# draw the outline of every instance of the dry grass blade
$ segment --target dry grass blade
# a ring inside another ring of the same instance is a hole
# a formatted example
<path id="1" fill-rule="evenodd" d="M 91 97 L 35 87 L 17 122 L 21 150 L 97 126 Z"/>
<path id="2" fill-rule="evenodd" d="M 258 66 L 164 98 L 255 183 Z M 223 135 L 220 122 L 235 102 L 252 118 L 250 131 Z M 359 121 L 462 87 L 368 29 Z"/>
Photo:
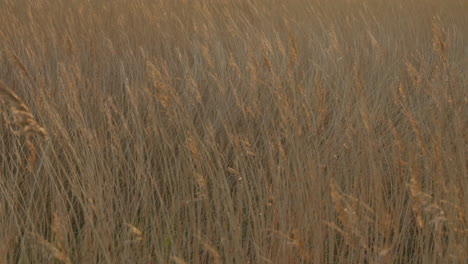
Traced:
<path id="1" fill-rule="evenodd" d="M 11 255 L 11 251 L 10 253 L 9 251 L 16 246 L 17 240 L 17 236 L 11 235 L 12 234 L 8 234 L 4 236 L 0 242 L 0 264 L 8 264 L 8 255 Z"/>
<path id="2" fill-rule="evenodd" d="M 10 54 L 10 57 L 9 55 L 10 60 L 17 68 L 20 74 L 24 79 L 28 79 L 30 81 L 34 80 L 33 79 L 31 75 L 24 65 L 21 61 L 19 57 L 15 54 Z"/>

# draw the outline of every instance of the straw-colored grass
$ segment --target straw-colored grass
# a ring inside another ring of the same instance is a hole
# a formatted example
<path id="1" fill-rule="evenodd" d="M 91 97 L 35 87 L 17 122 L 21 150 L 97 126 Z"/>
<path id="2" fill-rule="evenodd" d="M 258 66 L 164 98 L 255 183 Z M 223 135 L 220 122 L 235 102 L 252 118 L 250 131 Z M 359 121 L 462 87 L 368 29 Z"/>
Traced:
<path id="1" fill-rule="evenodd" d="M 460 0 L 339 0 L 333 1 L 213 0 L 209 1 L 137 0 L 94 1 L 70 0 L 6 0 L 0 2 L 0 97 L 1 101 L 0 144 L 0 263 L 439 263 L 466 263 L 468 259 L 467 191 L 468 186 L 468 2 Z"/>

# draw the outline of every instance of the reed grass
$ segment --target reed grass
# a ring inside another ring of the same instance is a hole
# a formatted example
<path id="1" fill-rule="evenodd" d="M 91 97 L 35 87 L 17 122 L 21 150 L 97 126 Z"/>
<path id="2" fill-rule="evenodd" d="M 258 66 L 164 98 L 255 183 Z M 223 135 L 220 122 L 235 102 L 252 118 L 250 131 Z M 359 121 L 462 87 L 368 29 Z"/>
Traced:
<path id="1" fill-rule="evenodd" d="M 468 163 L 468 48 L 468 1 L 400 0 L 275 1 L 271 0 L 152 1 L 146 0 L 85 1 L 72 0 L 0 1 L 0 109 L 3 120 L 0 125 L 0 263 L 424 263 L 465 263 L 468 259 L 467 187 Z"/>

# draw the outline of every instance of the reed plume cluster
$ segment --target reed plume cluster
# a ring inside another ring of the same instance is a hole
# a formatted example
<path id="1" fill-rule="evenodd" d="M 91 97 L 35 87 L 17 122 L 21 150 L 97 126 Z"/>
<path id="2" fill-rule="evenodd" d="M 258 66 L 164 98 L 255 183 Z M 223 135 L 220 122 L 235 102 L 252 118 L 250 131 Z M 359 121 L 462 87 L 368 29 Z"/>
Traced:
<path id="1" fill-rule="evenodd" d="M 37 157 L 36 156 L 36 148 L 33 142 L 33 137 L 38 136 L 46 140 L 48 137 L 46 130 L 37 123 L 29 109 L 13 91 L 7 87 L 6 87 L 4 83 L 0 81 L 0 97 L 4 105 L 7 106 L 11 116 L 10 124 L 12 129 L 16 135 L 24 137 L 29 152 L 28 157 L 29 166 L 32 172 L 34 171 Z"/>
<path id="2" fill-rule="evenodd" d="M 455 0 L 335 0 L 287 0 L 212 0 L 208 1 L 136 0 L 94 1 L 68 0 L 0 1 L 0 181 L 0 263 L 426 263 L 466 263 L 468 243 L 468 114 L 468 1 Z"/>

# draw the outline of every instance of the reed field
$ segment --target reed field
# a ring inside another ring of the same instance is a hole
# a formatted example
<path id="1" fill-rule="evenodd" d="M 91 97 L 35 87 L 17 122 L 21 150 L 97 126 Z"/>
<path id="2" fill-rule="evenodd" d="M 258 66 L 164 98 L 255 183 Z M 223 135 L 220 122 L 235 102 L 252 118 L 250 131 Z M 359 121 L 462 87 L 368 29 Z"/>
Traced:
<path id="1" fill-rule="evenodd" d="M 310 263 L 316 264 L 349 263 L 468 263 L 468 0 L 115 0 L 0 0 L 0 264 L 13 263 Z"/>

